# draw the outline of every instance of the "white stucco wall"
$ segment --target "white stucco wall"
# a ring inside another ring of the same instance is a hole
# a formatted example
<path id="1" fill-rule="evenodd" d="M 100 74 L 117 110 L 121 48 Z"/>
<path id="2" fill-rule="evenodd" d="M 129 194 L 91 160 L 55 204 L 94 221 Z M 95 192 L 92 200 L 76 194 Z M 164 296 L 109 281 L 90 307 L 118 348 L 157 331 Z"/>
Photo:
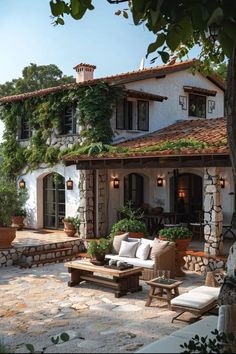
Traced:
<path id="1" fill-rule="evenodd" d="M 190 70 L 186 70 L 169 74 L 164 78 L 157 79 L 153 78 L 129 83 L 125 85 L 127 89 L 131 89 L 141 91 L 143 91 L 168 97 L 168 99 L 163 101 L 163 102 L 149 101 L 149 131 L 154 131 L 162 128 L 174 123 L 178 120 L 189 119 L 199 119 L 195 117 L 189 117 L 188 112 L 188 93 L 183 91 L 183 86 L 192 86 L 217 91 L 216 97 L 207 96 L 206 114 L 206 118 L 215 118 L 224 116 L 224 94 L 222 90 L 198 72 L 194 76 Z M 122 137 L 134 138 L 148 132 L 116 130 L 116 116 L 114 112 L 111 121 L 112 127 L 115 132 L 114 140 L 122 140 Z M 187 110 L 183 110 L 179 102 L 179 96 L 187 96 Z M 212 113 L 208 113 L 208 100 L 212 100 L 215 101 L 215 109 Z"/>
<path id="2" fill-rule="evenodd" d="M 61 175 L 65 178 L 65 181 L 71 178 L 74 182 L 73 186 L 73 190 L 69 190 L 65 189 L 66 216 L 75 216 L 80 201 L 78 184 L 80 177 L 80 171 L 76 170 L 76 165 L 67 167 L 61 164 L 57 164 L 51 168 L 39 168 L 29 173 L 23 174 L 19 177 L 19 181 L 22 177 L 25 180 L 26 186 L 29 192 L 29 198 L 26 205 L 27 210 L 29 214 L 27 218 L 27 227 L 36 229 L 43 227 L 43 177 L 53 172 L 59 173 Z"/>

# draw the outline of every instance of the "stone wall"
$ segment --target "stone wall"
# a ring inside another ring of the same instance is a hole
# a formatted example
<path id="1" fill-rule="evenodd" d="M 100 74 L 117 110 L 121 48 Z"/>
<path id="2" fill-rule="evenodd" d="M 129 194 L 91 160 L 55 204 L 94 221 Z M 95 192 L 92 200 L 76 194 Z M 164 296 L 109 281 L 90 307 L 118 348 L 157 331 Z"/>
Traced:
<path id="1" fill-rule="evenodd" d="M 80 170 L 80 180 L 79 184 L 80 194 L 80 202 L 79 209 L 78 207 L 81 222 L 80 227 L 80 236 L 83 238 L 94 238 L 94 198 L 93 173 L 95 173 L 91 170 Z"/>
<path id="2" fill-rule="evenodd" d="M 64 150 L 66 148 L 72 148 L 74 144 L 80 143 L 81 142 L 81 138 L 80 136 L 76 134 L 68 135 L 57 135 L 56 132 L 53 132 L 50 138 L 49 137 L 46 143 L 49 146 L 58 147 L 61 149 L 59 150 Z"/>
<path id="3" fill-rule="evenodd" d="M 86 250 L 83 240 L 76 239 L 78 240 L 62 242 L 48 244 L 36 246 L 20 247 L 13 247 L 9 249 L 4 250 L 0 250 L 0 268 L 9 266 L 16 265 L 23 263 L 29 265 L 29 266 L 37 262 L 41 261 L 45 263 L 46 259 L 51 262 L 53 260 L 57 261 L 57 258 L 62 258 L 68 256 L 77 256 L 77 254 Z"/>
<path id="4" fill-rule="evenodd" d="M 98 192 L 97 196 L 98 210 L 97 221 L 98 219 L 98 236 L 106 236 L 107 228 L 107 197 L 106 193 L 107 187 L 107 171 L 105 170 L 98 170 Z"/>
<path id="5" fill-rule="evenodd" d="M 216 168 L 208 168 L 205 170 L 204 181 L 204 234 L 205 240 L 204 251 L 209 254 L 214 255 L 219 255 L 223 253 L 223 243 L 222 228 L 223 216 L 221 202 L 221 190 L 219 178 L 219 170 Z"/>

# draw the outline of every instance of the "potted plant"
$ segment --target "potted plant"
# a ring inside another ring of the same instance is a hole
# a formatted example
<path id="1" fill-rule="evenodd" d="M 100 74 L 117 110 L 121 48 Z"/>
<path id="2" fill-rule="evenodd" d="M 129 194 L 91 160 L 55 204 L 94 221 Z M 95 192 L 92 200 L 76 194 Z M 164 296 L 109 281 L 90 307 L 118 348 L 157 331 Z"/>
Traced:
<path id="1" fill-rule="evenodd" d="M 1 177 L 0 180 L 0 249 L 10 248 L 12 242 L 16 236 L 16 228 L 11 226 L 11 218 L 17 206 L 17 202 L 18 198 L 17 188 L 15 182 L 4 177 Z"/>
<path id="2" fill-rule="evenodd" d="M 117 209 L 119 214 L 120 220 L 115 223 L 112 227 L 111 232 L 111 236 L 112 236 L 126 232 L 128 232 L 130 237 L 136 238 L 140 238 L 145 236 L 147 233 L 147 228 L 145 222 L 142 220 L 143 216 L 143 210 L 139 208 L 134 207 L 132 202 L 128 201 L 125 205 Z"/>
<path id="3" fill-rule="evenodd" d="M 80 220 L 78 216 L 73 217 L 69 216 L 63 219 L 64 227 L 64 231 L 69 237 L 73 237 L 79 228 L 80 224 Z"/>
<path id="4" fill-rule="evenodd" d="M 24 226 L 24 220 L 27 215 L 27 212 L 24 206 L 25 206 L 26 201 L 28 198 L 28 193 L 27 189 L 21 189 L 17 191 L 17 197 L 15 209 L 13 212 L 11 219 L 12 221 L 12 227 L 16 227 L 18 231 L 19 230 L 22 230 Z"/>
<path id="5" fill-rule="evenodd" d="M 182 276 L 186 274 L 182 271 L 182 268 L 185 263 L 183 256 L 184 257 L 185 256 L 187 247 L 191 241 L 192 237 L 192 232 L 186 227 L 168 227 L 170 228 L 165 228 L 160 230 L 159 233 L 159 239 L 164 240 L 175 242 L 176 248 L 176 275 L 178 276 Z"/>
<path id="6" fill-rule="evenodd" d="M 105 255 L 110 251 L 111 245 L 111 239 L 101 238 L 102 239 L 94 240 L 90 241 L 88 245 L 87 253 L 91 258 L 90 262 L 96 265 L 103 265 L 105 262 Z"/>

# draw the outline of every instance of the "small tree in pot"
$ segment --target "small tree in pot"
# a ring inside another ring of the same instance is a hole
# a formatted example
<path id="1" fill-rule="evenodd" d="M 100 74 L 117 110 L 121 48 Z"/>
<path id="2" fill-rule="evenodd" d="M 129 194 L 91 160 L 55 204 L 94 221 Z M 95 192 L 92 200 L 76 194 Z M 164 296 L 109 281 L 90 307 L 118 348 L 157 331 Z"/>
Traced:
<path id="1" fill-rule="evenodd" d="M 130 237 L 138 237 L 136 238 L 144 237 L 147 233 L 147 228 L 145 222 L 142 220 L 143 216 L 143 210 L 139 208 L 134 207 L 132 202 L 128 201 L 125 205 L 117 209 L 121 220 L 117 221 L 112 227 L 111 232 L 111 236 L 113 236 L 120 233 L 128 232 Z"/>
<path id="2" fill-rule="evenodd" d="M 101 238 L 101 239 L 90 241 L 88 246 L 87 253 L 91 258 L 91 263 L 98 265 L 103 265 L 105 262 L 105 256 L 110 250 L 112 242 L 111 239 Z"/>
<path id="3" fill-rule="evenodd" d="M 69 216 L 64 218 L 63 220 L 64 226 L 64 231 L 69 237 L 73 237 L 79 229 L 80 225 L 80 220 L 78 215 L 74 217 Z"/>
<path id="4" fill-rule="evenodd" d="M 12 215 L 12 227 L 16 227 L 18 231 L 19 230 L 22 230 L 24 226 L 24 220 L 27 215 L 27 212 L 25 208 L 25 204 L 28 198 L 28 193 L 27 189 L 21 189 L 17 191 L 17 200 L 15 209 Z"/>

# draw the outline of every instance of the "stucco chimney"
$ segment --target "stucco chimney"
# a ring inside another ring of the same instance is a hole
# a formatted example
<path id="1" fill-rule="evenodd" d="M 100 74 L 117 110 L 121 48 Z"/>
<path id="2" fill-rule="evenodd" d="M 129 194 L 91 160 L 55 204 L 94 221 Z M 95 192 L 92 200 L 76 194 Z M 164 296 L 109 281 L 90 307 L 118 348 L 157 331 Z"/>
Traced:
<path id="1" fill-rule="evenodd" d="M 88 64 L 81 63 L 77 65 L 73 68 L 76 70 L 76 83 L 80 83 L 86 81 L 91 80 L 93 79 L 93 75 L 94 71 L 96 68 L 96 66 Z"/>

